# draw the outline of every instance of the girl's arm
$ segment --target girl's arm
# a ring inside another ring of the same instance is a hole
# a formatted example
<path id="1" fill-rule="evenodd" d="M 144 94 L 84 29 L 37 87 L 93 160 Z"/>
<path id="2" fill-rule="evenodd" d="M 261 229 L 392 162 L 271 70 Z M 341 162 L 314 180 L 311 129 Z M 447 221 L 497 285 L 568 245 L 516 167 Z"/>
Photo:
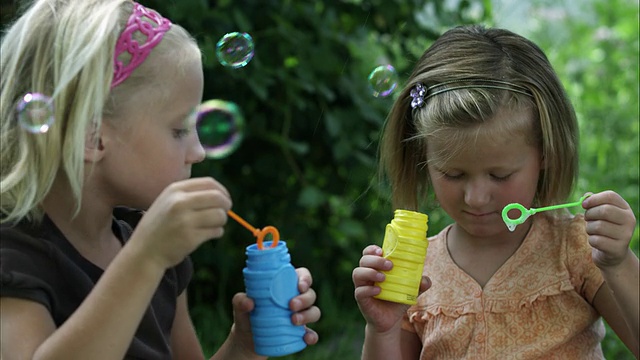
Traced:
<path id="1" fill-rule="evenodd" d="M 45 306 L 37 302 L 15 298 L 2 297 L 0 300 L 0 307 L 2 310 L 2 315 L 0 318 L 0 358 L 5 360 L 24 359 L 32 359 L 36 348 L 47 339 L 56 329 L 54 322 Z"/>
<path id="2" fill-rule="evenodd" d="M 629 244 L 636 227 L 636 219 L 628 203 L 619 195 L 611 190 L 589 196 L 583 203 L 585 210 L 586 230 L 589 236 L 589 242 L 592 247 L 592 255 L 594 263 L 599 267 L 603 276 L 605 283 L 595 296 L 594 305 L 618 335 L 638 358 L 640 343 L 639 319 L 640 315 L 640 280 L 639 276 L 640 266 L 637 258 L 629 248 Z"/>
<path id="3" fill-rule="evenodd" d="M 171 334 L 171 340 L 172 354 L 174 359 L 196 360 L 204 360 L 205 358 L 198 338 L 189 314 L 187 298 L 187 291 L 185 290 L 177 299 L 175 318 L 173 324 Z"/>
<path id="4" fill-rule="evenodd" d="M 415 332 L 413 333 L 402 329 L 401 334 L 401 345 L 402 359 L 412 360 L 420 358 L 422 347 L 422 342 Z"/>
<path id="5" fill-rule="evenodd" d="M 639 291 L 640 277 L 640 267 L 638 259 L 633 252 L 629 249 L 625 259 L 619 266 L 612 268 L 606 268 L 602 269 L 603 276 L 610 290 L 612 295 L 625 317 L 626 322 L 631 331 L 632 335 L 636 340 L 636 348 L 640 339 L 640 317 L 639 313 L 640 301 Z"/>
<path id="6" fill-rule="evenodd" d="M 361 360 L 384 360 L 388 359 L 409 360 L 414 360 L 419 359 L 420 353 L 422 346 L 421 342 L 417 335 L 408 331 L 400 329 L 393 329 L 385 333 L 378 333 L 371 325 L 367 324 L 365 328 L 365 337 Z"/>
<path id="7" fill-rule="evenodd" d="M 11 298 L 1 298 L 2 314 L 1 320 L 2 340 L 2 359 L 8 360 L 15 359 L 106 359 L 123 358 L 129 346 L 142 317 L 164 272 L 164 268 L 156 268 L 136 255 L 125 247 L 115 259 L 88 296 L 74 313 L 57 329 L 50 314 L 44 306 L 33 301 Z"/>
<path id="8" fill-rule="evenodd" d="M 637 333 L 638 325 L 638 286 L 633 284 L 638 284 L 638 259 L 631 252 L 631 256 L 635 261 L 635 270 L 633 266 L 633 261 L 628 261 L 629 269 L 620 268 L 621 272 L 618 277 L 616 274 L 605 275 L 605 271 L 602 272 L 605 279 L 605 282 L 598 291 L 593 301 L 593 305 L 635 357 L 640 359 L 640 344 Z M 635 271 L 635 281 L 633 274 Z M 635 315 L 631 314 L 635 311 Z M 628 309 L 631 311 L 624 311 Z"/>
<path id="9" fill-rule="evenodd" d="M 93 289 L 68 319 L 57 329 L 51 326 L 53 322 L 49 313 L 44 315 L 36 303 L 2 298 L 2 329 L 7 331 L 2 333 L 2 359 L 90 359 L 94 360 L 124 358 L 143 316 L 167 268 L 176 265 L 203 242 L 223 234 L 222 227 L 226 221 L 226 212 L 232 205 L 227 196 L 221 192 L 219 184 L 211 179 L 188 179 L 171 185 L 164 190 L 140 221 L 130 239 L 110 263 Z M 24 345 L 14 344 L 14 339 L 21 334 L 27 337 L 36 334 Z M 25 314 L 33 309 L 34 314 Z"/>

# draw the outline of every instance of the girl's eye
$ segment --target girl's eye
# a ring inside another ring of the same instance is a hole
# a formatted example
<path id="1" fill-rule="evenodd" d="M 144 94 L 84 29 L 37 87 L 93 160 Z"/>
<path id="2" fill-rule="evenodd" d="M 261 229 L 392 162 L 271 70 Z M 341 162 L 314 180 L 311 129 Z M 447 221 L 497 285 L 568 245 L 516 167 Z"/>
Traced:
<path id="1" fill-rule="evenodd" d="M 454 172 L 448 173 L 444 171 L 441 171 L 442 174 L 445 179 L 452 180 L 457 180 L 461 179 L 464 175 L 461 173 L 452 173 Z"/>
<path id="2" fill-rule="evenodd" d="M 508 180 L 508 178 L 512 175 L 510 174 L 504 176 L 500 176 L 492 174 L 491 177 L 496 181 L 504 181 Z"/>
<path id="3" fill-rule="evenodd" d="M 188 129 L 173 129 L 173 135 L 175 139 L 183 138 L 189 135 L 191 130 L 187 128 Z"/>

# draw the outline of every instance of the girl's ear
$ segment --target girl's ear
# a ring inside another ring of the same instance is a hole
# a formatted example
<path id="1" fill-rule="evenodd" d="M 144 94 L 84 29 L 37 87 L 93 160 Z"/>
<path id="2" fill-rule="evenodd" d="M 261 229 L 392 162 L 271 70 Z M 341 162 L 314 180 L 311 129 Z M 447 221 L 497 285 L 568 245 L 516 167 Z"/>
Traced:
<path id="1" fill-rule="evenodd" d="M 85 140 L 85 144 L 84 157 L 85 162 L 89 162 L 94 163 L 100 161 L 104 156 L 105 151 L 101 130 L 95 126 L 90 126 L 86 134 Z"/>

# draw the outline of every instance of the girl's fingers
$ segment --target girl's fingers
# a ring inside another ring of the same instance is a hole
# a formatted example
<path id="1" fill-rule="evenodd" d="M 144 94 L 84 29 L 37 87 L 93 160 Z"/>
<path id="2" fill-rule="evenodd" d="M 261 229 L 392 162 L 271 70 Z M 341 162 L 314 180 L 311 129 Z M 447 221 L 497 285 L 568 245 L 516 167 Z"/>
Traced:
<path id="1" fill-rule="evenodd" d="M 232 299 L 232 304 L 235 311 L 241 313 L 248 312 L 252 311 L 255 305 L 252 299 L 247 296 L 245 292 L 239 292 L 241 293 L 236 293 Z"/>
<path id="2" fill-rule="evenodd" d="M 381 282 L 385 280 L 385 275 L 375 269 L 364 267 L 360 267 L 353 270 L 352 277 L 353 281 L 356 288 L 363 286 L 370 285 L 376 282 Z"/>
<path id="3" fill-rule="evenodd" d="M 595 194 L 593 194 L 585 199 L 583 202 L 583 206 L 586 208 L 590 208 L 601 205 L 606 204 L 610 204 L 620 208 L 629 208 L 628 203 L 620 195 L 613 191 L 608 190 Z"/>
<path id="4" fill-rule="evenodd" d="M 354 292 L 354 296 L 356 300 L 358 302 L 363 299 L 370 298 L 374 296 L 379 294 L 381 292 L 381 288 L 378 286 L 371 285 L 367 286 L 361 286 L 356 288 Z"/>
<path id="5" fill-rule="evenodd" d="M 586 221 L 604 220 L 614 224 L 618 224 L 619 225 L 624 224 L 630 221 L 627 214 L 628 210 L 626 210 L 610 204 L 604 204 L 593 207 L 586 210 L 584 215 Z"/>
<path id="6" fill-rule="evenodd" d="M 301 293 L 308 291 L 311 287 L 313 283 L 313 280 L 310 272 L 307 268 L 301 267 L 300 268 L 296 268 L 296 272 L 298 277 L 298 288 Z"/>
<path id="7" fill-rule="evenodd" d="M 255 304 L 251 298 L 247 297 L 246 293 L 241 292 L 235 294 L 232 300 L 232 304 L 234 313 L 234 323 L 235 325 L 241 333 L 250 333 L 251 330 L 249 316 L 249 312 L 254 309 Z"/>
<path id="8" fill-rule="evenodd" d="M 375 245 L 368 245 L 368 246 L 364 248 L 362 254 L 365 255 L 371 255 L 382 256 L 382 250 L 379 246 Z"/>
<path id="9" fill-rule="evenodd" d="M 316 299 L 316 294 L 314 290 L 310 288 L 305 292 L 299 295 L 292 298 L 289 304 L 290 309 L 294 311 L 300 311 L 307 308 L 311 307 L 315 303 Z"/>
<path id="10" fill-rule="evenodd" d="M 296 313 L 292 314 L 291 320 L 294 325 L 304 325 L 317 322 L 321 318 L 321 313 L 320 309 L 316 306 L 312 306 L 312 307 Z"/>
<path id="11" fill-rule="evenodd" d="M 380 256 L 365 255 L 360 258 L 359 265 L 360 267 L 364 267 L 371 268 L 384 271 L 388 271 L 392 269 L 393 265 L 391 261 Z"/>
<path id="12" fill-rule="evenodd" d="M 607 221 L 599 220 L 594 220 L 586 222 L 586 229 L 587 234 L 592 235 L 602 235 L 606 236 L 615 234 L 619 230 L 621 226 Z"/>
<path id="13" fill-rule="evenodd" d="M 228 198 L 230 198 L 230 195 L 227 189 L 219 182 L 213 178 L 209 177 L 200 177 L 196 178 L 192 178 L 172 183 L 168 188 L 181 191 L 190 192 L 201 190 L 216 190 L 220 191 Z"/>
<path id="14" fill-rule="evenodd" d="M 187 219 L 192 227 L 195 228 L 210 229 L 224 226 L 228 221 L 228 216 L 225 210 L 220 208 L 212 208 L 210 209 L 196 211 L 186 214 L 189 218 Z"/>
<path id="15" fill-rule="evenodd" d="M 310 328 L 306 328 L 306 332 L 304 336 L 304 340 L 306 344 L 311 345 L 313 345 L 317 343 L 319 339 L 319 337 L 317 333 L 311 329 Z"/>
<path id="16" fill-rule="evenodd" d="M 215 208 L 220 208 L 226 212 L 232 207 L 232 203 L 229 197 L 219 190 L 199 190 L 191 192 L 184 193 L 185 198 L 185 202 L 187 202 L 190 209 L 195 210 L 205 210 Z"/>
<path id="17" fill-rule="evenodd" d="M 420 285 L 419 290 L 420 293 L 424 292 L 430 288 L 432 284 L 430 278 L 427 276 L 422 276 Z"/>

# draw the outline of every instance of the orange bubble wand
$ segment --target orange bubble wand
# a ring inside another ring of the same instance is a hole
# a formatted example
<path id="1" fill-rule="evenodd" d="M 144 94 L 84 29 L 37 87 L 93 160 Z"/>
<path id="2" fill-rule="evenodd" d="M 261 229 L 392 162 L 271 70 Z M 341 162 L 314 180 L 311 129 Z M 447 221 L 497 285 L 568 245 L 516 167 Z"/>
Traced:
<path id="1" fill-rule="evenodd" d="M 263 244 L 266 234 L 270 233 L 273 239 L 270 247 L 272 248 L 276 246 L 278 242 L 280 237 L 279 232 L 275 227 L 271 226 L 267 226 L 262 229 L 257 229 L 251 225 L 246 221 L 234 212 L 232 210 L 228 210 L 227 213 L 228 215 L 251 232 L 257 239 L 257 245 L 258 249 L 263 250 L 264 246 Z"/>

